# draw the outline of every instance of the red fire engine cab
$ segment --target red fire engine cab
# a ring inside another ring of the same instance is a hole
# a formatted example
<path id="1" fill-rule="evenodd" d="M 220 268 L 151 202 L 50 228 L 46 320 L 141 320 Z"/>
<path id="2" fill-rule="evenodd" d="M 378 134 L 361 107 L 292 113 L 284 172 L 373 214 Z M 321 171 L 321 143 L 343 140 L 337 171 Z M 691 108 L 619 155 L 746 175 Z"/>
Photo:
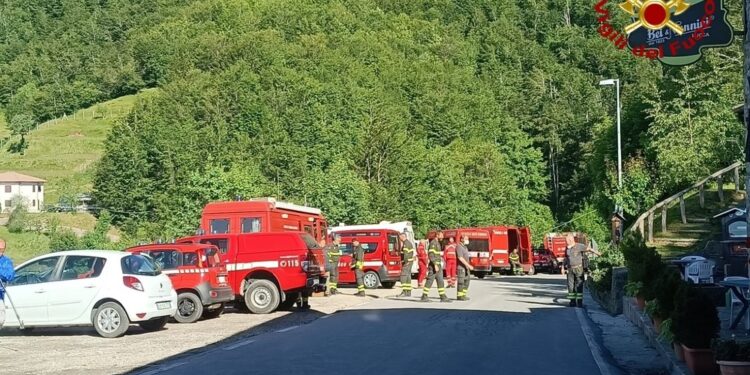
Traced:
<path id="1" fill-rule="evenodd" d="M 215 245 L 219 250 L 219 258 L 228 271 L 229 281 L 237 306 L 258 314 L 264 314 L 272 312 L 278 308 L 287 309 L 292 307 L 300 294 L 324 290 L 325 286 L 318 282 L 323 270 L 323 253 L 317 242 L 308 232 L 288 232 L 262 233 L 238 233 L 210 234 L 183 238 L 177 241 L 183 243 L 198 243 Z"/>
<path id="2" fill-rule="evenodd" d="M 521 264 L 524 272 L 531 275 L 536 272 L 534 265 L 530 228 L 526 227 L 506 226 L 492 226 L 486 228 L 490 233 L 491 259 L 492 271 L 498 273 L 509 273 L 511 269 L 509 260 L 509 256 L 513 249 L 518 249 Z"/>
<path id="3" fill-rule="evenodd" d="M 401 222 L 393 223 L 385 221 L 378 224 L 366 225 L 341 225 L 330 229 L 331 236 L 336 235 L 341 236 L 341 249 L 343 254 L 339 261 L 339 283 L 351 284 L 356 282 L 355 272 L 351 269 L 353 248 L 352 243 L 353 239 L 358 239 L 365 252 L 364 265 L 364 283 L 366 288 L 372 289 L 382 285 L 385 288 L 393 288 L 400 278 L 401 268 L 401 260 L 399 238 L 399 233 L 407 232 L 407 238 L 414 241 L 414 233 L 410 222 Z"/>
<path id="4" fill-rule="evenodd" d="M 213 202 L 206 205 L 203 210 L 201 218 L 201 225 L 198 234 L 239 234 L 265 232 L 295 232 L 300 231 L 308 233 L 318 240 L 325 237 L 327 233 L 327 223 L 320 209 L 278 201 L 273 198 L 256 198 L 246 201 Z"/>
<path id="5" fill-rule="evenodd" d="M 134 254 L 145 254 L 154 259 L 155 263 L 161 267 L 163 273 L 168 275 L 178 296 L 177 305 L 177 312 L 174 317 L 179 323 L 193 323 L 202 317 L 209 318 L 217 317 L 222 313 L 225 303 L 234 300 L 234 294 L 228 283 L 226 269 L 220 262 L 217 248 L 211 245 L 199 244 L 186 244 L 171 243 L 167 244 L 155 244 L 136 246 L 124 250 Z"/>
<path id="6" fill-rule="evenodd" d="M 485 228 L 461 228 L 453 229 L 443 230 L 444 238 L 441 243 L 443 248 L 448 244 L 449 238 L 453 237 L 458 244 L 462 236 L 466 235 L 469 239 L 468 249 L 470 257 L 469 262 L 474 268 L 472 274 L 481 279 L 492 272 L 492 268 L 490 262 L 490 236 L 489 231 Z M 427 238 L 431 241 L 436 235 L 438 231 L 430 231 Z"/>

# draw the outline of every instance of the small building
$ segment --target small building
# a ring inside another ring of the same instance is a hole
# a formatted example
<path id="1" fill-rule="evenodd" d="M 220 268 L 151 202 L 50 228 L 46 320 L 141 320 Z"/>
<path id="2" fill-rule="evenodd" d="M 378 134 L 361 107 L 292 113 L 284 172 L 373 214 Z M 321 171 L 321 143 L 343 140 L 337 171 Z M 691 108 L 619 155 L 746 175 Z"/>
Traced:
<path id="1" fill-rule="evenodd" d="M 721 230 L 721 240 L 720 240 L 723 263 L 729 266 L 725 271 L 727 276 L 736 275 L 747 275 L 747 271 L 745 267 L 748 255 L 747 242 L 747 234 L 746 209 L 743 207 L 732 207 L 712 217 L 720 220 Z"/>
<path id="2" fill-rule="evenodd" d="M 10 171 L 8 172 L 0 172 L 0 212 L 9 212 L 19 200 L 25 204 L 29 212 L 40 212 L 44 204 L 44 186 L 46 180 Z"/>

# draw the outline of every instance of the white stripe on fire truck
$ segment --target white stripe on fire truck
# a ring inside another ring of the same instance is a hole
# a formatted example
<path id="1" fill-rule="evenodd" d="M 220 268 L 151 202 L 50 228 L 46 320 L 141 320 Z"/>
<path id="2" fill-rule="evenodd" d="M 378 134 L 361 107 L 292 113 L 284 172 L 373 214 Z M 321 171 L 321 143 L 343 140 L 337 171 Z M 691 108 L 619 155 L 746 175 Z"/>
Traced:
<path id="1" fill-rule="evenodd" d="M 493 252 L 494 253 L 507 254 L 508 252 L 508 250 L 496 249 L 494 249 Z"/>
<path id="2" fill-rule="evenodd" d="M 371 261 L 367 262 L 367 261 L 362 264 L 365 266 L 371 267 L 374 266 L 382 266 L 383 264 L 383 262 L 381 261 Z"/>
<path id="3" fill-rule="evenodd" d="M 489 253 L 487 252 L 481 251 L 483 252 L 475 251 L 470 251 L 469 253 L 470 257 L 489 257 Z"/>
<path id="4" fill-rule="evenodd" d="M 230 263 L 226 265 L 228 271 L 234 271 L 250 269 L 257 268 L 279 268 L 279 261 L 263 261 L 261 262 L 235 263 Z"/>

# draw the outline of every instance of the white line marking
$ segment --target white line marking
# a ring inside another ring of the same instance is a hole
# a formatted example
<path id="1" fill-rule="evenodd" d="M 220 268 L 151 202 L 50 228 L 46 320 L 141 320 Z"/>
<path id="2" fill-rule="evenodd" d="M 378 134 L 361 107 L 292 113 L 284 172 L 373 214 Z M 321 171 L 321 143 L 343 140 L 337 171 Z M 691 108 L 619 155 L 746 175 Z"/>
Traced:
<path id="1" fill-rule="evenodd" d="M 332 315 L 326 315 L 320 318 L 321 319 L 326 319 L 330 317 Z"/>
<path id="2" fill-rule="evenodd" d="M 592 355 L 602 375 L 611 375 L 609 367 L 607 363 L 602 356 L 601 349 L 598 344 L 596 344 L 593 331 L 589 328 L 589 323 L 583 315 L 584 313 L 582 308 L 575 308 L 576 315 L 578 319 L 585 338 L 590 349 Z"/>
<path id="3" fill-rule="evenodd" d="M 166 371 L 167 370 L 186 364 L 188 362 L 177 362 L 179 363 L 175 363 L 168 365 L 164 365 L 143 373 L 140 374 L 142 375 L 151 375 Z"/>
<path id="4" fill-rule="evenodd" d="M 242 341 L 241 341 L 228 346 L 223 348 L 225 350 L 232 350 L 242 346 L 247 345 L 256 341 L 257 340 L 251 339 L 247 339 Z"/>
<path id="5" fill-rule="evenodd" d="M 299 327 L 300 326 L 292 326 L 290 327 L 289 327 L 275 331 L 278 333 L 281 333 L 290 331 Z"/>

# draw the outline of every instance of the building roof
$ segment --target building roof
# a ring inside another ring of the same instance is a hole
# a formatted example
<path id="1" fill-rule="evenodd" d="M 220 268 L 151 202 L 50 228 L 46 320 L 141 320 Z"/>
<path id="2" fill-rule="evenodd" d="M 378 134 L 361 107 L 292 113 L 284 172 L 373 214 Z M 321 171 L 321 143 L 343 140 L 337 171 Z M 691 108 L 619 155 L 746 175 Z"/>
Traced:
<path id="1" fill-rule="evenodd" d="M 741 216 L 745 215 L 745 211 L 743 208 L 733 207 L 729 209 L 720 213 L 716 214 L 713 218 L 717 218 L 722 217 L 729 214 L 736 213 L 737 213 L 737 216 Z"/>
<path id="2" fill-rule="evenodd" d="M 23 182 L 38 183 L 42 183 L 46 182 L 45 180 L 11 171 L 7 172 L 0 173 L 0 183 L 7 182 Z"/>

